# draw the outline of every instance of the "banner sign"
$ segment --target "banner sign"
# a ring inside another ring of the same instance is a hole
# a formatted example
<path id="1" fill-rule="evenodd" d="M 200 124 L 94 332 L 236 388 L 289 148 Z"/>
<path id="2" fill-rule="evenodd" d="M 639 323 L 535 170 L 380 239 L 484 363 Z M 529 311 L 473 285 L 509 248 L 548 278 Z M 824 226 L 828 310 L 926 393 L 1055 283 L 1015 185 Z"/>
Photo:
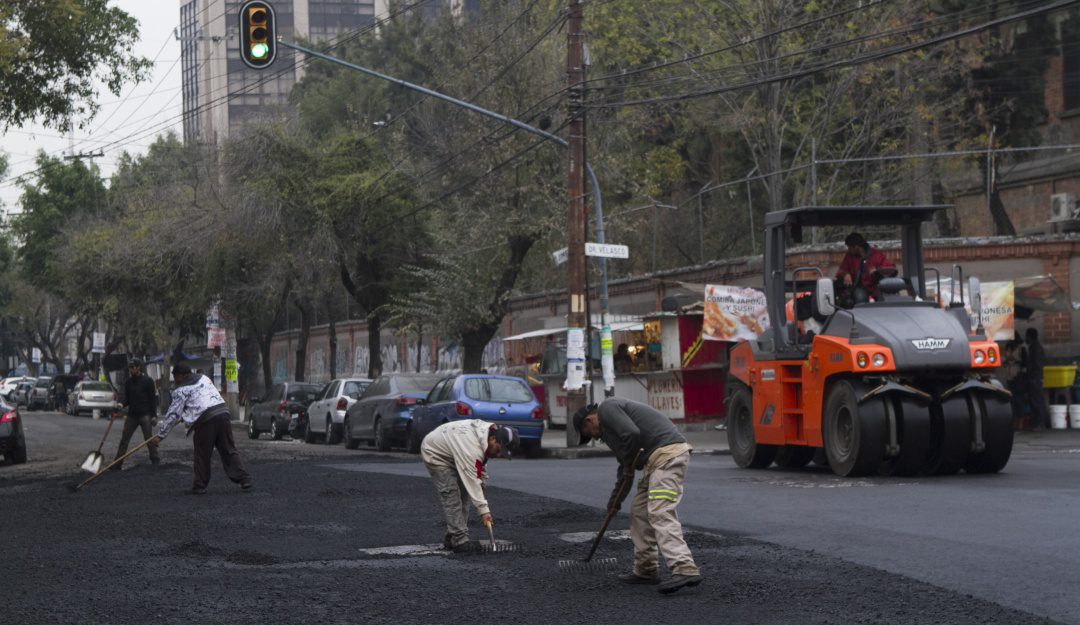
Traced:
<path id="1" fill-rule="evenodd" d="M 225 372 L 226 392 L 231 393 L 238 392 L 238 370 L 237 361 L 233 359 L 227 359 L 225 362 Z"/>
<path id="2" fill-rule="evenodd" d="M 1014 339 L 1015 326 L 1014 281 L 986 282 L 980 284 L 982 304 L 981 318 L 988 338 L 995 341 L 1006 341 Z M 951 279 L 942 279 L 940 301 L 943 307 L 947 307 L 952 299 L 953 287 Z M 965 308 L 971 317 L 972 327 L 978 322 L 971 307 L 971 299 L 965 284 L 964 292 Z M 927 297 L 932 299 L 937 286 L 936 281 L 927 283 Z"/>
<path id="3" fill-rule="evenodd" d="M 207 345 L 208 349 L 212 349 L 216 347 L 224 346 L 226 338 L 226 330 L 222 328 L 211 328 L 207 330 Z"/>
<path id="4" fill-rule="evenodd" d="M 736 341 L 757 340 L 769 327 L 765 294 L 761 291 L 753 288 L 717 285 L 705 285 L 703 338 L 707 340 L 722 341 Z"/>
<path id="5" fill-rule="evenodd" d="M 105 353 L 105 333 L 99 332 L 93 332 L 92 347 L 91 353 Z"/>

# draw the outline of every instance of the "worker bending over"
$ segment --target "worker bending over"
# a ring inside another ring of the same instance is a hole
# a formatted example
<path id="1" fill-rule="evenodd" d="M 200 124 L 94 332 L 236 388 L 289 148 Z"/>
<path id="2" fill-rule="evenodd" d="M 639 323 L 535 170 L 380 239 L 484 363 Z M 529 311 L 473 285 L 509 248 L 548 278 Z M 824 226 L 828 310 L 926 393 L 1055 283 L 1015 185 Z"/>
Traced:
<path id="1" fill-rule="evenodd" d="M 630 533 L 634 546 L 634 568 L 632 572 L 618 576 L 621 581 L 633 584 L 659 584 L 661 593 L 672 593 L 685 586 L 697 586 L 703 578 L 684 539 L 676 509 L 682 497 L 684 480 L 691 448 L 669 418 L 647 405 L 629 400 L 612 398 L 599 405 L 593 404 L 580 409 L 572 418 L 583 445 L 593 438 L 601 438 L 615 454 L 619 462 L 618 481 L 608 503 L 609 512 L 620 509 L 638 468 L 644 471 L 631 505 Z M 659 561 L 661 553 L 671 573 L 669 579 L 660 584 Z"/>
<path id="2" fill-rule="evenodd" d="M 468 535 L 468 504 L 470 499 L 485 525 L 493 522 L 484 489 L 487 474 L 486 467 L 488 459 L 500 456 L 509 458 L 521 443 L 517 431 L 511 427 L 494 425 L 479 419 L 470 419 L 442 424 L 425 437 L 421 446 L 421 458 L 432 477 L 444 511 L 447 527 L 443 542 L 443 547 L 458 553 L 467 552 L 475 548 Z"/>

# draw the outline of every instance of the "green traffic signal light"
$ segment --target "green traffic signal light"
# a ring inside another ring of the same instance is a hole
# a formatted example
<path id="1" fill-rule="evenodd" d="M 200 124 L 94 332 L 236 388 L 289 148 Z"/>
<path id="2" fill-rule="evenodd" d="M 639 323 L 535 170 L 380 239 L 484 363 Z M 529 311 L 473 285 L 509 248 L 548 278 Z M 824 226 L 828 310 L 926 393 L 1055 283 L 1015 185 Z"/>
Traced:
<path id="1" fill-rule="evenodd" d="M 268 55 L 269 51 L 269 46 L 264 43 L 257 43 L 251 46 L 251 54 L 252 58 L 257 59 L 263 59 Z"/>
<path id="2" fill-rule="evenodd" d="M 263 0 L 248 0 L 241 6 L 239 14 L 240 54 L 241 58 L 246 65 L 253 69 L 263 69 L 272 64 L 276 56 L 276 21 L 273 8 L 270 2 Z"/>

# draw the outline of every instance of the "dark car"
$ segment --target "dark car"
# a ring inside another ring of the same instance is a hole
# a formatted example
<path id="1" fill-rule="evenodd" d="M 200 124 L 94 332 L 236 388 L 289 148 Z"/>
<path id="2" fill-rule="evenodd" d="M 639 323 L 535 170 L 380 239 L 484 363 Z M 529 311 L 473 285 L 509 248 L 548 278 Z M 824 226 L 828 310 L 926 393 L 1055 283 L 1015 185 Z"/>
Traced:
<path id="1" fill-rule="evenodd" d="M 250 439 L 257 439 L 262 432 L 269 432 L 274 440 L 280 440 L 286 434 L 294 415 L 302 417 L 306 421 L 306 410 L 308 405 L 317 398 L 322 386 L 315 384 L 296 382 L 283 382 L 273 386 L 265 397 L 254 397 L 250 416 L 248 420 L 248 434 Z"/>
<path id="2" fill-rule="evenodd" d="M 27 452 L 21 416 L 17 407 L 12 404 L 2 403 L 0 407 L 0 454 L 12 464 L 18 464 L 25 463 L 27 459 Z"/>
<path id="3" fill-rule="evenodd" d="M 408 443 L 408 450 L 413 453 L 419 453 L 423 437 L 440 425 L 451 421 L 465 419 L 481 419 L 495 424 L 514 426 L 519 432 L 523 449 L 527 455 L 534 457 L 539 456 L 544 429 L 544 412 L 533 392 L 524 380 L 516 377 L 467 374 L 441 379 L 413 411 L 413 425 Z"/>
<path id="4" fill-rule="evenodd" d="M 372 382 L 356 402 L 347 408 L 344 426 L 344 445 L 351 450 L 357 448 L 361 440 L 367 440 L 381 451 L 386 451 L 395 445 L 403 447 L 410 433 L 413 408 L 419 400 L 426 397 L 431 389 L 439 380 L 439 375 L 395 373 L 380 376 Z"/>

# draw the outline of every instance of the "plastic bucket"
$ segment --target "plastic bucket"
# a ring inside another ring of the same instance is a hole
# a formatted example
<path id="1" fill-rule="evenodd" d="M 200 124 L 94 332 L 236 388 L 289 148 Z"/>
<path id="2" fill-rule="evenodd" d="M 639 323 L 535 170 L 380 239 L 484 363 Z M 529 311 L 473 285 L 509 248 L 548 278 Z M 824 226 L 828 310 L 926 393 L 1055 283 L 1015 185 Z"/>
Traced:
<path id="1" fill-rule="evenodd" d="M 1069 407 L 1069 413 L 1070 427 L 1074 429 L 1080 429 L 1080 405 L 1073 405 Z"/>
<path id="2" fill-rule="evenodd" d="M 1067 413 L 1069 407 L 1064 405 L 1050 405 L 1051 429 L 1066 429 L 1067 425 L 1068 411 Z"/>

